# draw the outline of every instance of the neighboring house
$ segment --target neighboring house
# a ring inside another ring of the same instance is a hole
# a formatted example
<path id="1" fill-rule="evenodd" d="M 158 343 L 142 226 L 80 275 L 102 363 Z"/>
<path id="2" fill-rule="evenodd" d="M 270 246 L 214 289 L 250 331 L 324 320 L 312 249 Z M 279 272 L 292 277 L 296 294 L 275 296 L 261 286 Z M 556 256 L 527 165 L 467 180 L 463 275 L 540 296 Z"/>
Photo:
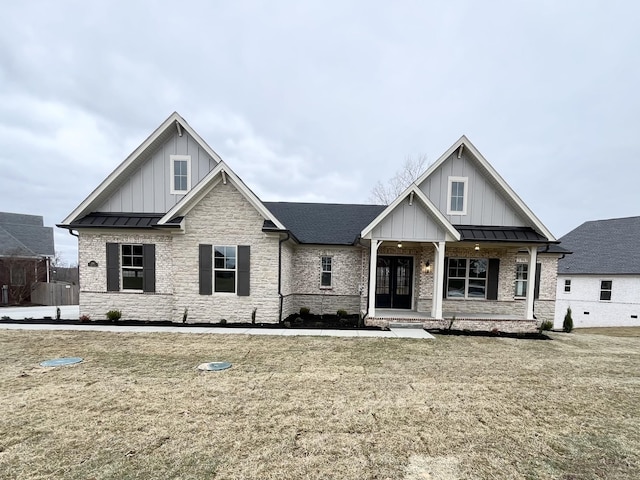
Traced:
<path id="1" fill-rule="evenodd" d="M 364 315 L 368 324 L 385 325 L 392 321 L 419 321 L 428 326 L 448 326 L 455 316 L 457 328 L 514 330 L 521 331 L 536 329 L 536 318 L 553 320 L 558 250 L 554 237 L 464 135 L 390 206 L 262 202 L 178 114 L 174 112 L 59 225 L 79 234 L 80 313 L 101 319 L 109 309 L 122 309 L 123 318 L 181 321 L 187 308 L 189 321 L 277 322 L 307 306 L 314 313 L 334 313 L 339 309 Z"/>
<path id="2" fill-rule="evenodd" d="M 573 253 L 561 259 L 558 264 L 557 301 L 554 328 L 562 328 L 567 308 L 571 307 L 574 327 L 640 326 L 640 246 L 638 242 L 640 235 L 640 217 L 630 217 L 586 222 L 562 237 L 562 245 Z"/>
<path id="3" fill-rule="evenodd" d="M 42 216 L 0 212 L 0 304 L 25 304 L 31 301 L 32 286 L 37 282 L 48 282 L 50 262 L 54 255 L 53 227 L 44 227 Z"/>

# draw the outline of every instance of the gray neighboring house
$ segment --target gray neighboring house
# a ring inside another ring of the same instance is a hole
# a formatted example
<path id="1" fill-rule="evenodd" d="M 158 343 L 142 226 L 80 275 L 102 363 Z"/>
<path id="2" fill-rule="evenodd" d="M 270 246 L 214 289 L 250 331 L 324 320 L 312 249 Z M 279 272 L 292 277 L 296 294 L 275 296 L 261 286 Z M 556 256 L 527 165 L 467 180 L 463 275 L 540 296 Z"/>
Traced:
<path id="1" fill-rule="evenodd" d="M 53 233 L 53 228 L 44 226 L 43 217 L 34 215 L 0 212 L 0 304 L 25 304 L 31 301 L 32 285 L 37 282 L 49 282 L 50 263 L 55 253 Z"/>
<path id="2" fill-rule="evenodd" d="M 262 202 L 179 114 L 173 113 L 58 226 L 79 234 L 80 313 L 101 319 L 109 309 L 121 309 L 125 319 L 181 321 L 186 308 L 190 321 L 264 322 L 277 322 L 307 306 L 314 313 L 334 313 L 339 309 L 362 314 L 367 324 L 382 325 L 400 321 L 420 322 L 429 327 L 448 326 L 455 316 L 455 328 L 521 331 L 535 331 L 537 320 L 554 318 L 555 291 L 558 254 L 554 237 L 465 136 L 459 139 L 389 206 Z"/>
<path id="3" fill-rule="evenodd" d="M 640 217 L 628 217 L 585 222 L 561 238 L 562 245 L 573 253 L 559 260 L 558 265 L 557 301 L 554 328 L 561 328 L 567 308 L 571 307 L 574 327 L 640 326 L 640 246 L 638 242 L 640 235 Z"/>

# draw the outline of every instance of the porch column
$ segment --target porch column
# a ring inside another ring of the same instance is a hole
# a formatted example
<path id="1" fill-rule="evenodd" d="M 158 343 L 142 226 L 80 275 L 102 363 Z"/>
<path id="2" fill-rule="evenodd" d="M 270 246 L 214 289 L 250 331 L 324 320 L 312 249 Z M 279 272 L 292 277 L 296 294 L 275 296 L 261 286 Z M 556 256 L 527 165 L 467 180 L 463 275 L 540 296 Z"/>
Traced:
<path id="1" fill-rule="evenodd" d="M 434 277 L 433 292 L 431 316 L 436 319 L 441 319 L 443 315 L 442 308 L 443 298 L 445 259 L 445 242 L 434 242 L 435 251 L 434 268 Z"/>
<path id="2" fill-rule="evenodd" d="M 530 320 L 534 320 L 534 308 L 535 286 L 537 259 L 537 247 L 533 246 L 528 248 L 529 254 L 529 260 L 527 274 L 526 310 L 525 319 Z"/>
<path id="3" fill-rule="evenodd" d="M 382 242 L 381 240 L 371 239 L 370 261 L 369 274 L 369 286 L 368 309 L 368 315 L 370 318 L 375 317 L 375 303 L 376 281 L 376 277 L 377 255 L 377 251 Z"/>

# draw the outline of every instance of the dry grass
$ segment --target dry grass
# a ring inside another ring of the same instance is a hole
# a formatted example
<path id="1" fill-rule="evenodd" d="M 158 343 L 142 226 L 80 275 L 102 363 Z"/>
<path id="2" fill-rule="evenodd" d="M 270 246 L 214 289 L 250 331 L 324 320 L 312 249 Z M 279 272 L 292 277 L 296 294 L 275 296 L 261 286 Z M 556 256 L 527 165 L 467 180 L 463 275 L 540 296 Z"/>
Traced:
<path id="1" fill-rule="evenodd" d="M 310 337 L 279 337 L 14 331 L 0 330 L 0 477 L 9 478 L 119 479 L 123 478 L 314 479 L 400 479 L 503 478 L 636 479 L 640 470 L 640 337 L 553 334 L 553 342 L 496 338 L 439 336 L 436 341 Z M 85 363 L 47 370 L 38 366 L 40 361 L 61 356 L 82 356 Z M 200 362 L 230 360 L 234 368 L 220 372 L 201 372 L 194 369 Z"/>
<path id="2" fill-rule="evenodd" d="M 585 334 L 594 334 L 611 336 L 624 337 L 640 337 L 640 327 L 595 327 L 591 328 L 579 328 L 574 330 L 574 333 Z"/>

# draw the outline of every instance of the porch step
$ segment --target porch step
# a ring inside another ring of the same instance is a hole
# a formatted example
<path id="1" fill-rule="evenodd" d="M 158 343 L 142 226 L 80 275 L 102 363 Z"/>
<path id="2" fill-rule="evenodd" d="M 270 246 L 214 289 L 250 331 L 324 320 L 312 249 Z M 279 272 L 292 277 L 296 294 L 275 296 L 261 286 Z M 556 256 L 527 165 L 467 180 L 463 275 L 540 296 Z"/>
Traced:
<path id="1" fill-rule="evenodd" d="M 389 328 L 408 328 L 423 329 L 424 320 L 419 320 L 419 321 L 415 321 L 411 322 L 412 321 L 404 322 L 390 322 L 389 324 Z"/>

